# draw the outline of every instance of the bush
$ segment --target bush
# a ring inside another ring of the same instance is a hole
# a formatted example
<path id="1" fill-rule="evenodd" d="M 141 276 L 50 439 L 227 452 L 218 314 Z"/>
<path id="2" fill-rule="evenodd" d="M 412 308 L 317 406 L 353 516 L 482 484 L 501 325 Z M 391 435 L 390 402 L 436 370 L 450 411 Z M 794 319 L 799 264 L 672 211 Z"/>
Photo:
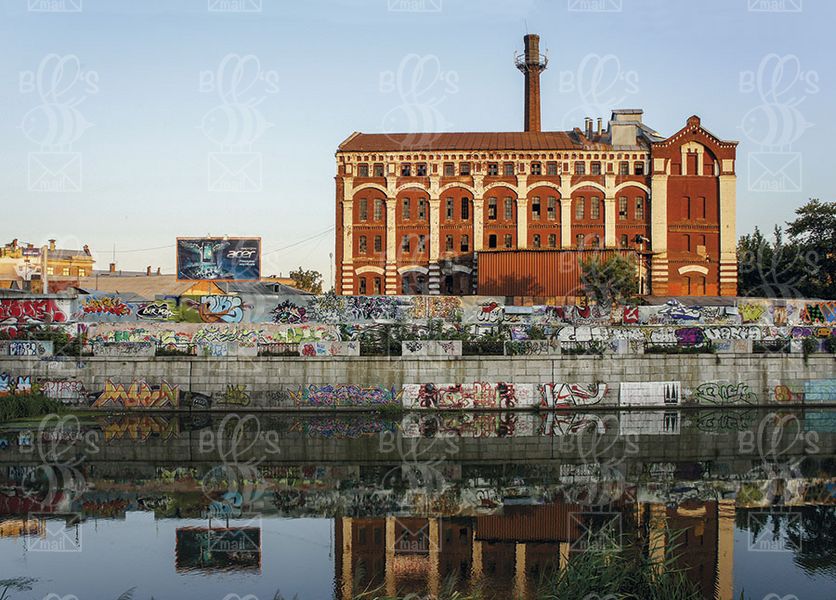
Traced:
<path id="1" fill-rule="evenodd" d="M 6 422 L 18 419 L 29 418 L 59 412 L 63 410 L 64 406 L 61 402 L 48 398 L 42 394 L 36 393 L 7 396 L 0 399 L 0 422 Z"/>

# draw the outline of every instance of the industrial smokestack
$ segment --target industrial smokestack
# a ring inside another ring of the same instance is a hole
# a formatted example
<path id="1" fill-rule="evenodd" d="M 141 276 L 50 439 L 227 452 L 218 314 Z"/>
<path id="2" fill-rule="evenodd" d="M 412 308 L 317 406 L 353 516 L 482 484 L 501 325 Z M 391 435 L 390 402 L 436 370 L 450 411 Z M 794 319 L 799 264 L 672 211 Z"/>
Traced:
<path id="1" fill-rule="evenodd" d="M 541 131 L 540 104 L 540 73 L 547 68 L 547 58 L 539 52 L 539 35 L 533 34 L 524 35 L 525 55 L 517 55 L 515 61 L 517 67 L 525 76 L 525 98 L 524 131 L 532 131 L 537 132 Z"/>

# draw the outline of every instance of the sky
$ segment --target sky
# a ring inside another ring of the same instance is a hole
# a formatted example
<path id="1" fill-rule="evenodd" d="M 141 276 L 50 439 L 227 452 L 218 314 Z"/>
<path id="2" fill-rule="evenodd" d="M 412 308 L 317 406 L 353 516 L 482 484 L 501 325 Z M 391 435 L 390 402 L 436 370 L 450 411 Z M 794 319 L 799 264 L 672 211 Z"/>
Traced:
<path id="1" fill-rule="evenodd" d="M 612 108 L 643 108 L 644 122 L 665 136 L 678 131 L 692 113 L 701 116 L 703 126 L 720 138 L 738 140 L 738 235 L 790 221 L 796 208 L 812 197 L 833 201 L 836 178 L 832 154 L 836 123 L 830 114 L 836 88 L 833 63 L 836 1 L 811 0 L 307 0 L 0 0 L 0 238 L 78 248 L 88 243 L 101 269 L 115 258 L 120 269 L 174 271 L 176 237 L 214 235 L 262 237 L 264 275 L 285 275 L 298 266 L 317 270 L 330 282 L 335 220 L 335 150 L 354 131 L 517 131 L 522 129 L 523 77 L 512 65 L 526 32 L 538 33 L 550 61 L 541 81 L 543 130 L 581 128 L 585 116 L 608 118 Z"/>

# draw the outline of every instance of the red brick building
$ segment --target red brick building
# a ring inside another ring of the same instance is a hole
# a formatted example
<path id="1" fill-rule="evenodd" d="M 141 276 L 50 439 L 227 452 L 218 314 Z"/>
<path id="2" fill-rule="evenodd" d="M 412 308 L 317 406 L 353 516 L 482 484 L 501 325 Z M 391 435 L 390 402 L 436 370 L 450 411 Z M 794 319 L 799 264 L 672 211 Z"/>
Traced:
<path id="1" fill-rule="evenodd" d="M 683 128 L 666 138 L 643 123 L 641 109 L 614 109 L 605 128 L 601 118 L 569 131 L 540 131 L 540 75 L 547 63 L 539 51 L 539 36 L 528 35 L 516 66 L 525 74 L 525 115 L 523 132 L 387 134 L 353 133 L 338 147 L 336 185 L 336 291 L 342 294 L 475 294 L 480 253 L 518 253 L 514 277 L 536 280 L 542 296 L 567 295 L 562 279 L 548 272 L 530 271 L 530 251 L 564 253 L 593 248 L 635 249 L 649 276 L 644 292 L 659 295 L 736 295 L 737 283 L 735 218 L 736 190 L 735 159 L 737 143 L 720 139 L 702 127 L 698 116 L 688 118 Z"/>

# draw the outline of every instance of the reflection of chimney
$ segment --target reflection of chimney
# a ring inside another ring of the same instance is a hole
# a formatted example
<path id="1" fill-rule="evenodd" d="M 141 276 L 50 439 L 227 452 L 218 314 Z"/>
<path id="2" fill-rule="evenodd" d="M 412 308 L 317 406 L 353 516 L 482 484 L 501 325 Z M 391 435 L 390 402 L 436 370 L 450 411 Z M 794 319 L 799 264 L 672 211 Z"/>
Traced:
<path id="1" fill-rule="evenodd" d="M 56 240 L 54 239 L 49 239 L 49 250 L 50 252 L 54 252 L 56 249 Z"/>
<path id="2" fill-rule="evenodd" d="M 525 99 L 524 130 L 537 132 L 541 131 L 540 106 L 540 73 L 547 68 L 547 58 L 539 53 L 539 35 L 529 34 L 524 37 L 525 52 L 523 56 L 516 56 L 516 66 L 525 76 Z"/>
<path id="3" fill-rule="evenodd" d="M 152 268 L 149 264 L 146 269 L 146 276 L 150 276 L 151 274 Z"/>
<path id="4" fill-rule="evenodd" d="M 116 271 L 116 264 L 115 262 L 111 262 L 109 265 L 109 272 L 111 273 L 115 273 Z"/>

